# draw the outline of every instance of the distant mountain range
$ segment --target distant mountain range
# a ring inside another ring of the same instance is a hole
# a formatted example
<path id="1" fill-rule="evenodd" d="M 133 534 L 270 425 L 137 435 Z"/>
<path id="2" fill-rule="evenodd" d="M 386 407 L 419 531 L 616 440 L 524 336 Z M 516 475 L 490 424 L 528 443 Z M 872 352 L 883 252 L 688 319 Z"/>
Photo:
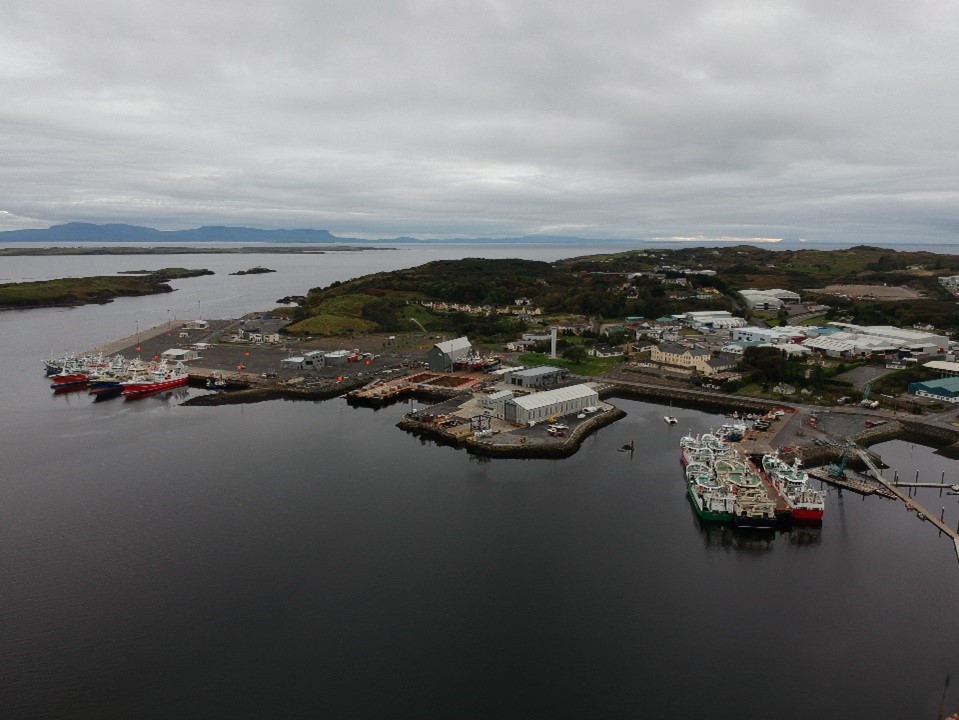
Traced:
<path id="1" fill-rule="evenodd" d="M 208 226 L 184 230 L 164 231 L 153 228 L 126 224 L 99 224 L 73 222 L 52 226 L 46 229 L 31 229 L 0 231 L 0 242 L 36 242 L 49 243 L 80 242 L 191 243 L 198 242 L 221 243 L 242 243 L 246 242 L 288 244 L 301 243 L 342 243 L 359 244 L 369 242 L 414 243 L 428 242 L 409 237 L 387 238 L 374 241 L 352 238 L 338 237 L 325 230 L 305 229 L 280 229 L 268 230 L 244 227 Z M 585 242 L 582 238 L 551 236 L 526 236 L 522 237 L 496 239 L 491 242 L 558 243 Z M 477 243 L 490 240 L 464 238 L 445 242 Z"/>

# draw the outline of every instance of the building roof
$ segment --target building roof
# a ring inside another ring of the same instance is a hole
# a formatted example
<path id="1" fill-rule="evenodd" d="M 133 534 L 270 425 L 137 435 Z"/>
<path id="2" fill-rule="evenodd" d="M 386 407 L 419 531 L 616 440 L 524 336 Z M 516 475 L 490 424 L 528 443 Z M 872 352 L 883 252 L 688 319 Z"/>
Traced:
<path id="1" fill-rule="evenodd" d="M 930 361 L 923 364 L 923 367 L 938 371 L 959 372 L 959 362 L 939 361 Z"/>
<path id="2" fill-rule="evenodd" d="M 663 342 L 658 345 L 660 352 L 679 355 L 688 354 L 697 357 L 710 354 L 709 350 L 699 347 L 690 347 L 674 342 Z"/>
<path id="3" fill-rule="evenodd" d="M 512 376 L 529 377 L 537 377 L 565 371 L 565 369 L 559 367 L 544 365 L 515 371 L 511 373 Z"/>
<path id="4" fill-rule="evenodd" d="M 842 352 L 850 352 L 855 350 L 856 346 L 852 343 L 840 338 L 822 336 L 806 339 L 802 344 L 807 347 L 818 350 Z"/>
<path id="5" fill-rule="evenodd" d="M 931 394 L 947 397 L 954 397 L 959 395 L 959 377 L 950 377 L 910 383 L 907 390 L 911 393 L 915 393 L 918 389 Z"/>
<path id="6" fill-rule="evenodd" d="M 727 318 L 731 317 L 731 312 L 723 310 L 708 310 L 704 311 L 690 311 L 684 314 L 684 317 L 696 319 L 713 318 Z"/>
<path id="7" fill-rule="evenodd" d="M 837 327 L 846 332 L 857 335 L 875 336 L 900 345 L 918 344 L 937 345 L 948 347 L 948 338 L 930 332 L 901 328 L 897 328 L 893 326 L 861 326 L 849 323 L 831 322 L 830 325 Z"/>
<path id="8" fill-rule="evenodd" d="M 437 343 L 433 347 L 444 353 L 449 354 L 457 351 L 470 349 L 472 347 L 470 342 L 466 336 L 453 339 L 448 341 Z"/>
<path id="9" fill-rule="evenodd" d="M 590 386 L 585 384 L 581 384 L 535 393 L 530 395 L 514 398 L 512 402 L 528 411 L 548 406 L 559 402 L 591 398 L 598 398 L 598 392 Z"/>
<path id="10" fill-rule="evenodd" d="M 719 367 L 725 365 L 734 365 L 739 363 L 740 358 L 731 353 L 721 351 L 718 355 L 706 362 L 713 367 Z"/>

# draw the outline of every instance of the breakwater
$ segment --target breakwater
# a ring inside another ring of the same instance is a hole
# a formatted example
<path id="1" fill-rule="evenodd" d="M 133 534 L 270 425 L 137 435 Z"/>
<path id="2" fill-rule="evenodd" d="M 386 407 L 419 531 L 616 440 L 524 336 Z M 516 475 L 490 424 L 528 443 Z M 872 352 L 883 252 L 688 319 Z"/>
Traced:
<path id="1" fill-rule="evenodd" d="M 398 427 L 416 436 L 433 440 L 442 445 L 462 447 L 472 454 L 492 458 L 559 459 L 569 457 L 577 452 L 585 438 L 597 430 L 626 416 L 625 412 L 618 408 L 611 407 L 578 424 L 567 437 L 529 437 L 528 428 L 520 428 L 506 432 L 501 432 L 485 437 L 477 437 L 472 433 L 463 431 L 462 427 L 446 428 L 434 423 L 421 421 L 408 414 L 398 423 Z"/>
<path id="2" fill-rule="evenodd" d="M 279 399 L 290 400 L 325 400 L 338 397 L 363 383 L 345 380 L 341 382 L 331 382 L 320 384 L 305 384 L 301 385 L 284 383 L 261 384 L 247 389 L 237 390 L 218 391 L 190 398 L 182 403 L 183 406 L 216 406 L 255 403 Z"/>

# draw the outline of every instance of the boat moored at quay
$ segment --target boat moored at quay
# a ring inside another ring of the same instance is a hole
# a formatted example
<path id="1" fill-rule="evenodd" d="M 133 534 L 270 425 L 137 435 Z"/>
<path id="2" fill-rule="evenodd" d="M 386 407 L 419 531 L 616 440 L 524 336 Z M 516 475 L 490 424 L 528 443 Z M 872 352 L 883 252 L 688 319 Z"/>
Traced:
<path id="1" fill-rule="evenodd" d="M 704 520 L 729 523 L 740 529 L 771 529 L 796 522 L 803 523 L 821 523 L 824 507 L 824 494 L 808 486 L 806 473 L 796 464 L 788 465 L 776 455 L 764 456 L 762 469 L 758 468 L 741 448 L 725 440 L 717 433 L 710 432 L 695 436 L 686 435 L 680 440 L 681 460 L 685 468 L 688 496 L 698 516 Z"/>
<path id="2" fill-rule="evenodd" d="M 68 388 L 75 388 L 79 386 L 87 384 L 89 377 L 86 373 L 77 371 L 71 372 L 64 368 L 60 373 L 50 376 L 51 382 L 51 389 L 58 390 L 62 390 Z"/>
<path id="3" fill-rule="evenodd" d="M 709 465 L 703 462 L 695 461 L 690 463 L 686 466 L 687 494 L 698 516 L 704 520 L 718 522 L 731 522 L 733 517 L 735 497 L 717 478 L 715 473 Z"/>
<path id="4" fill-rule="evenodd" d="M 161 362 L 153 371 L 145 375 L 138 375 L 131 379 L 122 383 L 122 395 L 130 400 L 167 390 L 188 385 L 189 376 L 185 367 L 182 362 L 178 362 L 171 370 L 165 362 Z"/>
<path id="5" fill-rule="evenodd" d="M 825 510 L 824 493 L 809 486 L 808 482 L 809 476 L 802 468 L 798 458 L 791 465 L 782 460 L 778 453 L 766 453 L 762 459 L 762 472 L 765 479 L 783 496 L 794 521 L 804 523 L 821 523 Z"/>

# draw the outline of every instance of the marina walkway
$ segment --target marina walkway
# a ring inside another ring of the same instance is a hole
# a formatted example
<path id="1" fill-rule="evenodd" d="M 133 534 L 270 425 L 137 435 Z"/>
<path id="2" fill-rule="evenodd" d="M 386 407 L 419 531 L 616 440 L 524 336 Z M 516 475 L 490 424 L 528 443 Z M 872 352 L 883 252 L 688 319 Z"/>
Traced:
<path id="1" fill-rule="evenodd" d="M 959 532 L 946 525 L 940 518 L 931 513 L 913 498 L 902 492 L 898 486 L 885 480 L 867 452 L 857 448 L 857 454 L 866 465 L 870 474 L 888 490 L 905 503 L 907 508 L 915 510 L 920 519 L 930 522 L 953 541 L 959 559 Z"/>

